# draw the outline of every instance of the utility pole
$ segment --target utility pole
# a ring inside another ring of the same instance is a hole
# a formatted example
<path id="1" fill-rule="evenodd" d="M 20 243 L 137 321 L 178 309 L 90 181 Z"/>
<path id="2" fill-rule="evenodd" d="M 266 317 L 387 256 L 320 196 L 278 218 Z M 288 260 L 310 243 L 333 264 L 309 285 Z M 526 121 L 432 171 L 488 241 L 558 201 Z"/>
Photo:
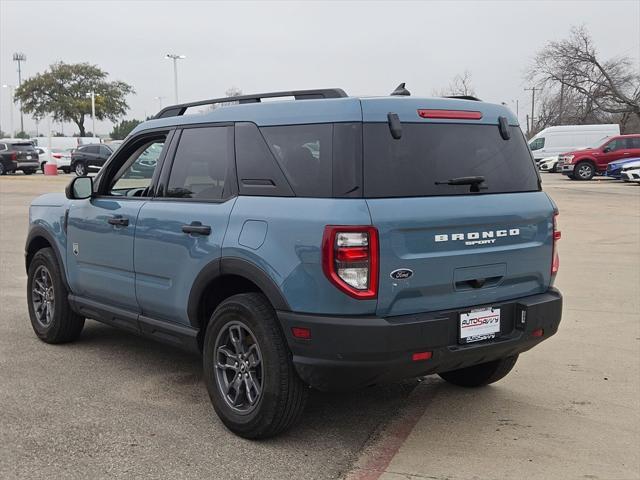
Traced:
<path id="1" fill-rule="evenodd" d="M 564 80 L 563 82 L 564 77 L 563 76 L 561 80 L 560 95 L 559 104 L 558 125 L 562 125 L 563 108 L 564 98 Z"/>
<path id="2" fill-rule="evenodd" d="M 178 81 L 177 64 L 177 60 L 181 59 L 185 59 L 186 57 L 185 55 L 181 55 L 168 53 L 165 58 L 173 60 L 174 80 L 174 91 L 175 103 L 177 104 L 179 103 L 178 96 Z"/>
<path id="3" fill-rule="evenodd" d="M 13 54 L 13 61 L 17 62 L 18 82 L 18 87 L 22 86 L 21 85 L 21 63 L 26 61 L 26 54 L 17 52 Z M 24 131 L 23 113 L 22 112 L 21 101 L 19 107 L 20 114 L 20 118 L 21 132 L 25 132 Z"/>
<path id="4" fill-rule="evenodd" d="M 531 111 L 531 116 L 530 125 L 531 125 L 528 133 L 529 133 L 530 136 L 533 130 L 534 115 L 535 103 L 535 97 L 536 87 L 530 87 L 532 88 L 527 88 L 523 89 L 526 91 L 530 91 L 532 92 Z"/>
<path id="5" fill-rule="evenodd" d="M 4 84 L 3 83 L 2 88 L 6 88 L 9 90 L 10 100 L 9 104 L 10 114 L 10 136 L 11 138 L 15 138 L 14 122 L 13 114 L 14 104 L 14 98 L 13 94 L 14 86 L 12 85 Z"/>

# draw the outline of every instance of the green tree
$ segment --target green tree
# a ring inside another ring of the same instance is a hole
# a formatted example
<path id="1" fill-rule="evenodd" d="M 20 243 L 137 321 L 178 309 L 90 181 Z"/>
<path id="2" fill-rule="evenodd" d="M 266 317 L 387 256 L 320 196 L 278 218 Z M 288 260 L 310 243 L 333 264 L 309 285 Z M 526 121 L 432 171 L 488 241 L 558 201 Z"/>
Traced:
<path id="1" fill-rule="evenodd" d="M 84 124 L 85 116 L 91 114 L 91 102 L 90 93 L 95 92 L 95 115 L 98 120 L 107 120 L 115 121 L 126 113 L 128 107 L 126 96 L 134 92 L 133 88 L 123 81 L 107 81 L 108 74 L 96 66 L 87 63 L 69 64 L 62 62 L 50 65 L 50 69 L 27 80 L 15 92 L 15 102 L 22 101 L 22 110 L 40 118 L 50 114 L 57 121 L 67 121 L 75 123 L 78 127 L 80 136 L 86 136 Z"/>
<path id="2" fill-rule="evenodd" d="M 114 127 L 110 135 L 111 139 L 116 140 L 121 140 L 125 138 L 134 128 L 142 122 L 133 118 L 132 120 L 123 120 L 118 124 L 114 125 Z"/>
<path id="3" fill-rule="evenodd" d="M 28 139 L 30 138 L 28 134 L 22 130 L 15 135 L 15 138 L 24 139 Z"/>

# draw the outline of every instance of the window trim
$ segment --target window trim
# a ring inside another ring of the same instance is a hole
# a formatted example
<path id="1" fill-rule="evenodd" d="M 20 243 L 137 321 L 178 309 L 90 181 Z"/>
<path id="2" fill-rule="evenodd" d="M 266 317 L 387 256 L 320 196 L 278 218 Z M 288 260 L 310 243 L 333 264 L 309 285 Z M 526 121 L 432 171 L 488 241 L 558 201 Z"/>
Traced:
<path id="1" fill-rule="evenodd" d="M 212 122 L 187 125 L 182 125 L 176 128 L 172 143 L 167 151 L 166 157 L 163 163 L 156 191 L 156 195 L 150 200 L 155 201 L 206 203 L 222 204 L 238 196 L 238 185 L 235 155 L 235 122 Z M 228 127 L 232 133 L 231 144 L 232 150 L 232 155 L 228 158 L 227 175 L 224 181 L 229 183 L 230 187 L 229 193 L 224 197 L 220 199 L 182 198 L 170 197 L 166 196 L 166 191 L 180 141 L 184 130 L 200 128 L 211 128 L 214 127 Z"/>
<path id="2" fill-rule="evenodd" d="M 118 154 L 109 158 L 101 170 L 96 177 L 94 183 L 94 198 L 125 200 L 129 200 L 152 199 L 156 194 L 159 176 L 168 153 L 170 151 L 175 132 L 175 127 L 162 128 L 143 131 L 124 142 L 118 150 Z M 166 135 L 165 144 L 169 146 L 164 149 L 158 159 L 158 164 L 155 170 L 149 186 L 149 196 L 132 197 L 108 195 L 104 190 L 110 185 L 113 178 L 118 172 L 123 163 L 129 158 L 131 153 L 129 149 L 131 145 L 147 138 L 150 139 L 164 133 Z"/>

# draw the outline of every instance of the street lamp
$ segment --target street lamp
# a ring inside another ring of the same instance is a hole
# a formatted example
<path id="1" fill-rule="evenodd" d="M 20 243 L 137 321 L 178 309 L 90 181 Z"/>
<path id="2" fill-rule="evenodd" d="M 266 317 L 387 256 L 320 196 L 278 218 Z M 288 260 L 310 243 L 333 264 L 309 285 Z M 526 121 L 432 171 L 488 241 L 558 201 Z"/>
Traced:
<path id="1" fill-rule="evenodd" d="M 13 61 L 17 62 L 18 82 L 18 86 L 21 87 L 21 63 L 26 61 L 26 55 L 23 53 L 17 52 L 13 54 Z M 21 101 L 19 108 L 20 112 L 20 118 L 21 132 L 24 132 L 24 126 L 22 108 Z"/>
<path id="2" fill-rule="evenodd" d="M 92 135 L 95 139 L 96 135 L 95 126 L 95 92 L 92 90 L 91 92 L 86 94 L 86 97 L 90 97 L 91 98 L 92 116 Z"/>
<path id="3" fill-rule="evenodd" d="M 9 89 L 10 99 L 10 106 L 9 104 L 10 112 L 10 126 L 11 130 L 10 133 L 11 139 L 15 137 L 14 123 L 13 116 L 14 98 L 14 94 L 13 94 L 15 87 L 12 85 L 4 84 L 3 83 L 2 88 L 7 88 Z"/>
<path id="4" fill-rule="evenodd" d="M 158 100 L 159 106 L 159 110 L 162 110 L 162 100 L 166 97 L 162 96 L 158 96 L 154 97 L 154 100 Z"/>
<path id="5" fill-rule="evenodd" d="M 178 83 L 177 64 L 177 60 L 181 59 L 185 59 L 186 57 L 185 55 L 181 55 L 168 53 L 165 58 L 173 60 L 174 78 L 174 89 L 175 103 L 177 104 L 179 103 L 178 98 Z"/>

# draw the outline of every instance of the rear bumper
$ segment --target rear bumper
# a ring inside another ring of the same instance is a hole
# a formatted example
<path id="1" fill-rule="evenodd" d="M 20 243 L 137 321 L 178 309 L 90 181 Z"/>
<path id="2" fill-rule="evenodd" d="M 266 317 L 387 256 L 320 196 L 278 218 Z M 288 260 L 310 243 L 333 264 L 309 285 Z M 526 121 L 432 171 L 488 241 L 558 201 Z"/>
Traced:
<path id="1" fill-rule="evenodd" d="M 30 160 L 26 161 L 18 160 L 16 169 L 24 171 L 25 170 L 37 170 L 40 168 L 40 164 L 38 160 Z"/>
<path id="2" fill-rule="evenodd" d="M 374 317 L 327 317 L 279 311 L 278 315 L 292 352 L 294 365 L 303 381 L 320 390 L 351 390 L 371 385 L 457 369 L 521 353 L 531 348 L 556 333 L 562 315 L 562 296 L 558 290 L 551 288 L 545 293 L 490 305 L 501 308 L 501 336 L 494 340 L 463 345 L 458 344 L 458 315 L 470 308 L 384 318 Z M 292 326 L 311 329 L 311 340 L 295 339 L 291 332 Z M 431 351 L 433 356 L 428 360 L 412 361 L 412 353 Z M 541 328 L 545 331 L 542 337 L 533 337 L 531 332 Z"/>

